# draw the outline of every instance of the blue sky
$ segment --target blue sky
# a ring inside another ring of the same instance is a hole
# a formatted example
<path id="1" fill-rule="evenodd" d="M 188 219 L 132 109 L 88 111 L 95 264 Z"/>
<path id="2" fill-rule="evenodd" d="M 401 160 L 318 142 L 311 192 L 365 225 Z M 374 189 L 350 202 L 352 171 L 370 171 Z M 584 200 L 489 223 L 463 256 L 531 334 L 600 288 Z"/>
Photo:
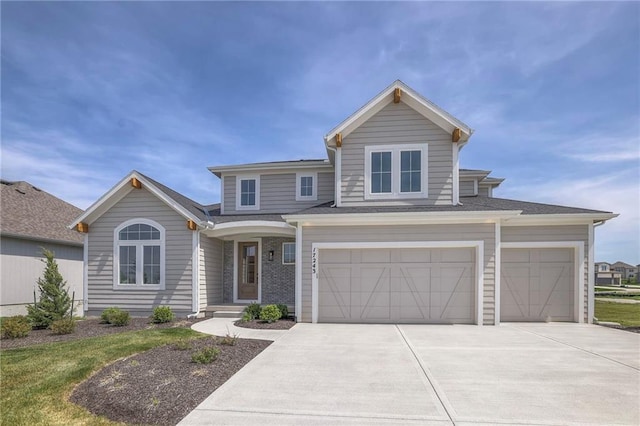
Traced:
<path id="1" fill-rule="evenodd" d="M 494 176 L 507 178 L 495 196 L 613 211 L 622 215 L 596 230 L 596 260 L 640 262 L 640 3 L 334 3 L 2 2 L 2 178 L 27 181 L 84 209 L 134 168 L 203 203 L 219 201 L 219 182 L 206 168 L 214 165 L 307 158 L 325 158 L 322 136 L 393 81 L 400 79 L 475 129 L 475 134 L 460 156 L 462 167 L 492 169 Z"/>

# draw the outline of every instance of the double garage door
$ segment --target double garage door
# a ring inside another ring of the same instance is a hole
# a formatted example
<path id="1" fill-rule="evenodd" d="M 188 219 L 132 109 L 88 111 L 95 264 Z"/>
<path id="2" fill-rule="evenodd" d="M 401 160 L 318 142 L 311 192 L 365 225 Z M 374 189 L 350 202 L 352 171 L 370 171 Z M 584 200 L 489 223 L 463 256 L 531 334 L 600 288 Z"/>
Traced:
<path id="1" fill-rule="evenodd" d="M 474 323 L 475 313 L 475 248 L 391 248 L 387 249 L 323 249 L 319 250 L 318 285 L 318 321 L 323 322 L 374 323 Z"/>

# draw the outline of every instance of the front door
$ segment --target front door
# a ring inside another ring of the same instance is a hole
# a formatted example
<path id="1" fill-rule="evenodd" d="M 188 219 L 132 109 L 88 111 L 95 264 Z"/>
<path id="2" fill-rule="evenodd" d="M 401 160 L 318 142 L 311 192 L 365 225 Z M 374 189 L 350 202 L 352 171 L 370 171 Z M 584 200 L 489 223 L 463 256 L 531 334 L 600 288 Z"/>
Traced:
<path id="1" fill-rule="evenodd" d="M 258 242 L 238 242 L 238 260 L 237 264 L 238 268 L 237 272 L 238 280 L 238 299 L 243 300 L 257 300 L 259 295 L 258 290 Z"/>

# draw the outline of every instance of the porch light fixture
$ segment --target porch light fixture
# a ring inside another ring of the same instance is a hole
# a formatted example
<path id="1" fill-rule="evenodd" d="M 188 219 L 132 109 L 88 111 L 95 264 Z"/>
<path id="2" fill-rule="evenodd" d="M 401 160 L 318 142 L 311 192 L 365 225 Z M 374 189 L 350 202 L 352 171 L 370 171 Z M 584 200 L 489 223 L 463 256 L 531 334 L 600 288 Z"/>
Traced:
<path id="1" fill-rule="evenodd" d="M 274 257 L 274 250 L 270 250 L 268 253 L 268 259 L 269 261 L 273 261 Z"/>

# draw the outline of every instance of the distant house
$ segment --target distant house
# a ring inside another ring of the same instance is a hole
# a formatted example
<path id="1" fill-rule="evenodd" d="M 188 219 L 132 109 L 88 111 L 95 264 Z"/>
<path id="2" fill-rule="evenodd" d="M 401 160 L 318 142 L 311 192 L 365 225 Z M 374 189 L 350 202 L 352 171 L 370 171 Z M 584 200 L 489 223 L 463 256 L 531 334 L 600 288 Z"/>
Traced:
<path id="1" fill-rule="evenodd" d="M 622 276 L 620 272 L 617 272 L 611 269 L 611 264 L 604 262 L 595 262 L 595 285 L 621 285 L 621 278 Z"/>
<path id="2" fill-rule="evenodd" d="M 619 272 L 624 280 L 632 279 L 637 277 L 638 269 L 637 267 L 621 261 L 617 261 L 611 265 L 611 269 L 617 272 Z"/>
<path id="3" fill-rule="evenodd" d="M 80 209 L 43 191 L 24 181 L 13 182 L 2 180 L 0 186 L 1 207 L 0 216 L 0 316 L 7 316 L 26 314 L 26 304 L 33 303 L 34 292 L 37 288 L 37 279 L 42 276 L 44 268 L 42 248 L 53 251 L 61 273 L 67 282 L 70 294 L 75 290 L 75 298 L 78 305 L 77 313 L 82 314 L 83 288 L 83 236 L 67 228 L 67 224 L 81 213 Z"/>

